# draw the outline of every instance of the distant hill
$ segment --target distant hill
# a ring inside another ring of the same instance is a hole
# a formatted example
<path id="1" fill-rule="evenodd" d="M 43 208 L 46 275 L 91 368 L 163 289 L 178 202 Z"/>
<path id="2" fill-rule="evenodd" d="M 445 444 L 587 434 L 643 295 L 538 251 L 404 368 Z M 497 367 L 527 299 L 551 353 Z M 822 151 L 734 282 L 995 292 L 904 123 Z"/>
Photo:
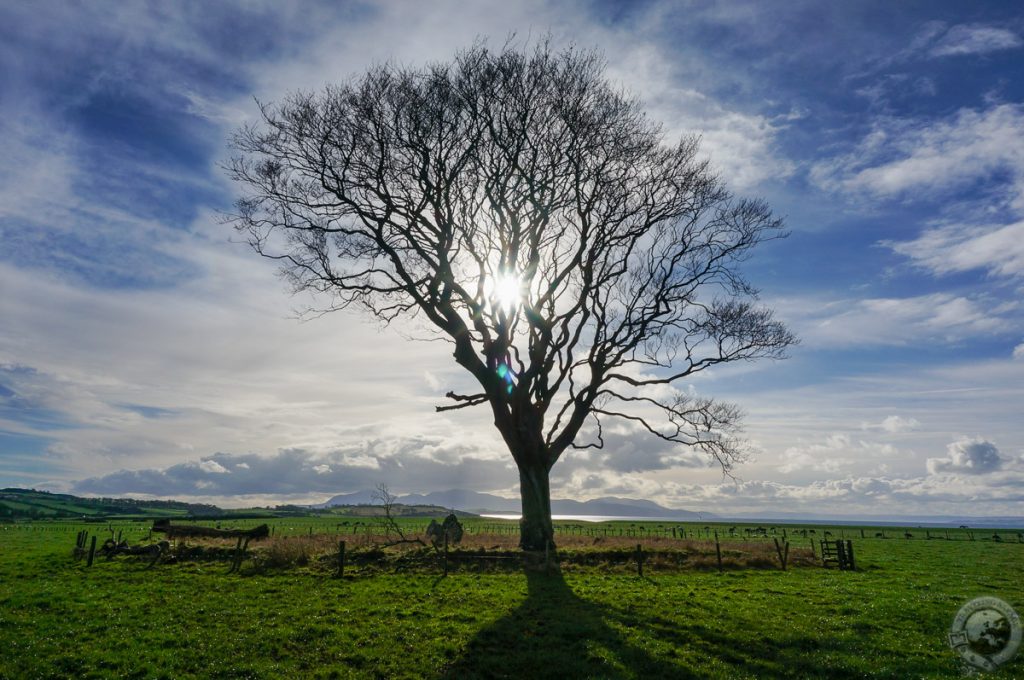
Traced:
<path id="1" fill-rule="evenodd" d="M 394 503 L 391 508 L 391 516 L 397 518 L 437 518 L 445 516 L 451 511 L 447 508 L 440 506 L 425 504 L 410 504 Z M 366 504 L 342 505 L 334 505 L 327 507 L 318 507 L 317 509 L 329 511 L 332 516 L 357 517 L 383 517 L 386 509 L 378 501 L 377 505 Z M 474 513 L 461 510 L 454 510 L 455 514 L 459 517 L 476 517 Z"/>
<path id="2" fill-rule="evenodd" d="M 45 518 L 95 518 L 119 516 L 211 516 L 222 515 L 226 512 L 215 505 L 159 500 L 141 500 L 121 498 L 91 498 L 19 488 L 0 489 L 0 519 Z"/>
<path id="3" fill-rule="evenodd" d="M 649 500 L 608 497 L 585 501 L 552 499 L 552 513 L 561 515 L 645 517 L 689 519 L 714 519 L 713 514 L 667 508 Z M 410 494 L 396 497 L 396 502 L 412 505 L 423 504 L 457 509 L 476 514 L 497 513 L 519 513 L 521 508 L 520 499 L 457 489 L 423 494 Z M 364 490 L 335 496 L 323 503 L 311 507 L 326 508 L 337 505 L 380 504 L 375 491 Z"/>

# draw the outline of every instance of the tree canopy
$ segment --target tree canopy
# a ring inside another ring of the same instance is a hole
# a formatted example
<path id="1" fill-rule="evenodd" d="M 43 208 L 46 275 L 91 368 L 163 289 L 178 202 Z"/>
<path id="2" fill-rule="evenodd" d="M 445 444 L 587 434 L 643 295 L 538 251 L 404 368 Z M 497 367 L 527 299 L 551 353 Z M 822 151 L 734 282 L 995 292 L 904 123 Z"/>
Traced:
<path id="1" fill-rule="evenodd" d="M 470 47 L 448 62 L 417 69 L 382 64 L 347 82 L 316 93 L 295 93 L 276 105 L 261 105 L 262 122 L 237 131 L 230 172 L 247 190 L 238 203 L 235 224 L 258 253 L 278 260 L 293 289 L 320 292 L 326 311 L 358 306 L 384 322 L 416 316 L 452 344 L 455 361 L 473 376 L 476 391 L 446 394 L 451 401 L 437 410 L 486 406 L 519 468 L 523 505 L 523 547 L 541 548 L 552 543 L 548 472 L 567 448 L 602 447 L 602 423 L 611 418 L 627 419 L 656 437 L 704 451 L 728 473 L 742 457 L 738 407 L 670 387 L 719 363 L 782 357 L 795 337 L 757 302 L 757 291 L 742 277 L 738 266 L 760 242 L 784 235 L 783 226 L 763 201 L 735 198 L 701 155 L 696 135 L 668 143 L 661 126 L 646 117 L 638 100 L 606 81 L 602 57 L 573 48 L 558 51 L 544 42 L 531 49 Z"/>

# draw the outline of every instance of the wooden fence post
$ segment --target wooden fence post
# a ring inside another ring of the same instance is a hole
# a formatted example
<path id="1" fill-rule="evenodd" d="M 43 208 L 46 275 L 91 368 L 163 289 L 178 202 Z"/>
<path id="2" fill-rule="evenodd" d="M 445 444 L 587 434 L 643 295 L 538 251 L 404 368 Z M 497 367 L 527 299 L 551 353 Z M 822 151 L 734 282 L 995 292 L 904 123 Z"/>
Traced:
<path id="1" fill-rule="evenodd" d="M 719 573 L 722 573 L 723 568 L 722 564 L 722 560 L 720 547 L 718 534 L 717 529 L 714 533 L 715 537 L 715 542 L 717 562 Z"/>
<path id="2" fill-rule="evenodd" d="M 87 563 L 87 567 L 91 567 L 93 563 L 96 546 L 96 537 L 97 536 L 93 535 L 91 541 L 88 557 Z"/>
<path id="3" fill-rule="evenodd" d="M 339 541 L 338 566 L 338 576 L 339 578 L 344 576 L 346 542 L 343 540 Z"/>
<path id="4" fill-rule="evenodd" d="M 448 533 L 446 530 L 444 533 L 444 547 L 443 566 L 444 576 L 447 577 L 448 575 L 448 556 L 449 548 Z"/>
<path id="5" fill-rule="evenodd" d="M 782 570 L 785 572 L 788 558 L 788 550 L 789 546 L 787 541 L 785 547 L 785 553 L 777 538 L 773 538 L 774 543 L 780 560 Z"/>
<path id="6" fill-rule="evenodd" d="M 643 553 L 641 544 L 637 544 L 635 557 L 637 562 L 638 576 L 643 577 Z"/>
<path id="7" fill-rule="evenodd" d="M 236 569 L 240 562 L 240 555 L 242 544 L 242 538 L 240 535 L 237 540 L 234 554 L 232 558 L 231 566 L 228 573 L 233 573 Z"/>

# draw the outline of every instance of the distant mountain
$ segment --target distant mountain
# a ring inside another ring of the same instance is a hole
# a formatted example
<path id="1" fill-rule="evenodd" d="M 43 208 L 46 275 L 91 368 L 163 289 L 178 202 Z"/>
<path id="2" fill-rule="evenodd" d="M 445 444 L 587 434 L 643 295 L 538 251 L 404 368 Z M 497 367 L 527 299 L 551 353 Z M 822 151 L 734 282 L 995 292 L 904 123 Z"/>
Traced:
<path id="1" fill-rule="evenodd" d="M 607 497 L 586 501 L 552 499 L 552 513 L 561 515 L 645 517 L 689 519 L 714 519 L 712 514 L 667 508 L 649 500 Z M 478 514 L 489 513 L 518 513 L 522 509 L 519 498 L 509 498 L 466 490 L 456 490 L 396 496 L 396 502 L 409 505 L 432 505 L 461 510 Z M 311 507 L 324 508 L 339 505 L 380 504 L 375 491 L 359 491 L 352 493 L 337 495 L 323 503 Z"/>
<path id="2" fill-rule="evenodd" d="M 370 490 L 364 490 L 346 494 L 341 494 L 334 496 L 325 502 L 311 505 L 312 508 L 326 508 L 337 505 L 379 505 L 380 501 L 377 496 L 378 492 Z"/>
<path id="3" fill-rule="evenodd" d="M 450 490 L 443 492 L 434 492 L 426 494 L 411 494 L 396 496 L 394 501 L 407 505 L 431 505 L 473 512 L 480 510 L 489 510 L 493 512 L 518 512 L 521 502 L 517 499 L 510 499 L 494 495 L 464 490 Z M 351 493 L 336 495 L 325 502 L 311 506 L 315 508 L 326 508 L 337 505 L 380 505 L 379 492 L 371 490 L 364 490 Z"/>

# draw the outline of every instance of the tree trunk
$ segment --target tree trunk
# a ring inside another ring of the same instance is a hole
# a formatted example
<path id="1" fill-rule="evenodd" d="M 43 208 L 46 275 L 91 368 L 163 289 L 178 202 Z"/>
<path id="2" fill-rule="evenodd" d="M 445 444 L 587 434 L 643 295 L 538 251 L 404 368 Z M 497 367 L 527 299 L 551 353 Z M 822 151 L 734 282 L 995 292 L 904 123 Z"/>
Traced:
<path id="1" fill-rule="evenodd" d="M 542 551 L 546 548 L 554 549 L 553 530 L 551 512 L 549 477 L 548 468 L 542 464 L 519 464 L 519 470 L 522 507 L 520 547 L 524 550 L 535 551 Z"/>

